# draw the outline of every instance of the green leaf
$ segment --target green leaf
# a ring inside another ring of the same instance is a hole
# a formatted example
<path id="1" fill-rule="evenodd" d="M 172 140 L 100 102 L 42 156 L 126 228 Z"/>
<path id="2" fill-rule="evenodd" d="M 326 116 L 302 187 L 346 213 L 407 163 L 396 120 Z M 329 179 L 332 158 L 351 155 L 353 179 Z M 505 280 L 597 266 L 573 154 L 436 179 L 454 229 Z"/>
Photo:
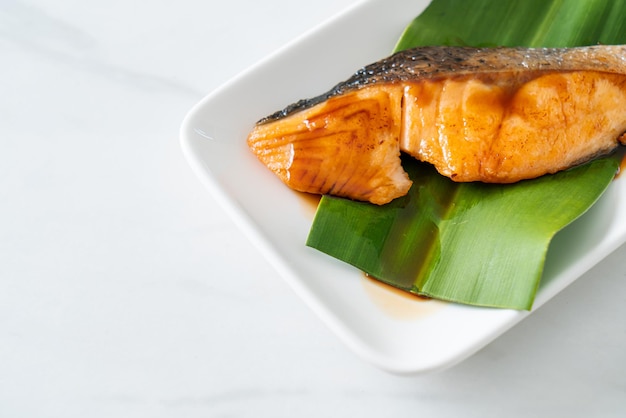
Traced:
<path id="1" fill-rule="evenodd" d="M 455 183 L 437 173 L 429 166 L 408 158 L 403 158 L 403 166 L 415 182 L 408 195 L 382 206 L 326 196 L 322 198 L 306 244 L 353 265 L 377 279 L 404 290 L 440 299 L 475 305 L 520 309 L 531 309 L 543 269 L 546 253 L 552 237 L 565 226 L 585 212 L 601 195 L 613 178 L 619 165 L 619 158 L 600 159 L 575 169 L 511 185 L 490 185 L 478 183 Z M 563 0 L 479 0 L 470 2 L 462 0 L 434 0 L 427 9 L 408 26 L 396 46 L 396 50 L 422 45 L 523 46 L 571 46 L 600 43 L 613 44 L 626 42 L 626 2 Z"/>
<path id="2" fill-rule="evenodd" d="M 452 0 L 433 0 L 426 10 L 411 23 L 405 30 L 397 44 L 395 50 L 401 50 L 422 45 L 495 46 L 562 47 L 597 44 L 622 44 L 626 38 L 626 2 L 609 0 Z"/>
<path id="3" fill-rule="evenodd" d="M 553 235 L 576 218 L 595 202 L 611 181 L 619 165 L 618 158 L 603 158 L 576 168 L 534 180 L 508 185 L 473 183 L 455 183 L 440 175 L 429 165 L 405 160 L 405 166 L 414 184 L 408 195 L 383 206 L 326 196 L 321 200 L 307 244 L 356 266 L 369 275 L 394 286 L 417 294 L 475 305 L 529 309 L 540 280 L 548 244 Z"/>

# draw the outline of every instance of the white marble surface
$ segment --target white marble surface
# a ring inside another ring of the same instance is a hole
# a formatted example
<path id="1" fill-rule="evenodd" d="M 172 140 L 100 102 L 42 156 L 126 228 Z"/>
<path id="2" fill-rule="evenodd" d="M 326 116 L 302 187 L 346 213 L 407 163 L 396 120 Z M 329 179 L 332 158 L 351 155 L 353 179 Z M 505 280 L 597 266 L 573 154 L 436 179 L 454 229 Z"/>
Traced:
<path id="1" fill-rule="evenodd" d="M 287 0 L 204 2 L 186 0 L 164 1 L 1 0 L 0 7 L 0 337 L 0 417 L 318 417 L 322 416 L 549 417 L 626 417 L 626 276 L 623 269 L 626 247 L 621 248 L 537 312 L 465 362 L 437 374 L 399 378 L 360 361 L 329 332 L 240 233 L 192 173 L 179 150 L 178 131 L 185 113 L 203 96 L 276 49 L 351 4 L 352 0 L 291 1 Z"/>

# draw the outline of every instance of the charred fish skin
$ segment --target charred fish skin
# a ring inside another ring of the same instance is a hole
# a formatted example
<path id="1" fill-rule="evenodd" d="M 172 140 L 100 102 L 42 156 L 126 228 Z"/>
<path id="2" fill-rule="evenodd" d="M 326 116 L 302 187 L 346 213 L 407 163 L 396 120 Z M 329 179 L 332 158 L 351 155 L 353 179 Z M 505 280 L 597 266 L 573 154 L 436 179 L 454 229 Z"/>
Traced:
<path id="1" fill-rule="evenodd" d="M 411 184 L 399 158 L 402 152 L 434 166 L 439 173 L 457 182 L 511 183 L 557 172 L 612 151 L 626 140 L 626 46 L 592 46 L 566 49 L 427 47 L 404 51 L 365 67 L 324 94 L 297 102 L 259 121 L 248 136 L 248 146 L 260 161 L 292 189 L 308 193 L 333 195 L 382 205 L 406 193 Z"/>
<path id="2" fill-rule="evenodd" d="M 443 78 L 472 74 L 489 74 L 506 72 L 525 73 L 531 78 L 535 72 L 564 71 L 575 71 L 580 70 L 622 74 L 626 74 L 626 45 L 597 45 L 569 48 L 542 48 L 508 47 L 479 48 L 465 47 L 429 46 L 404 50 L 357 70 L 349 79 L 337 84 L 328 91 L 315 97 L 300 100 L 259 120 L 258 125 L 282 119 L 300 111 L 310 108 L 327 100 L 367 86 L 378 84 L 403 83 L 419 80 Z"/>
<path id="3" fill-rule="evenodd" d="M 330 194 L 378 204 L 384 204 L 407 193 L 412 183 L 401 165 L 399 143 L 401 128 L 397 118 L 401 114 L 402 90 L 399 86 L 383 86 L 371 89 L 360 89 L 325 101 L 299 112 L 295 116 L 256 126 L 248 138 L 248 145 L 258 159 L 287 185 L 294 190 L 316 194 Z"/>

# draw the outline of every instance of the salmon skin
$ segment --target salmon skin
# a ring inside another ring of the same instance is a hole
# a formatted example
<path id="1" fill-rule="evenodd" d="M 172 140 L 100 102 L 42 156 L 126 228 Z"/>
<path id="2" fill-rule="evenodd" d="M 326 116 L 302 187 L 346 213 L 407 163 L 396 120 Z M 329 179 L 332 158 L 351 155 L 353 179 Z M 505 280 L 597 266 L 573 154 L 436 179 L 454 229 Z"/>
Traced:
<path id="1" fill-rule="evenodd" d="M 401 151 L 432 165 L 442 174 L 458 182 L 477 181 L 495 183 L 510 183 L 560 171 L 613 151 L 618 145 L 626 142 L 626 46 L 597 46 L 571 48 L 506 48 L 424 47 L 402 51 L 363 68 L 322 95 L 299 101 L 260 120 L 248 136 L 247 143 L 256 156 L 286 184 L 295 190 L 319 194 L 330 194 L 382 205 L 406 193 L 412 184 L 400 164 Z"/>

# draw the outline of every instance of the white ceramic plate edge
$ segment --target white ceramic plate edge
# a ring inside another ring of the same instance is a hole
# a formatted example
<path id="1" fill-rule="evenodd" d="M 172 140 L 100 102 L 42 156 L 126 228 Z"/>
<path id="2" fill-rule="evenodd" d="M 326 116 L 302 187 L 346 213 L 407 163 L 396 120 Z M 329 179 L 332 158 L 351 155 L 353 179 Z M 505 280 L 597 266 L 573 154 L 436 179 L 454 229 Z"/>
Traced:
<path id="1" fill-rule="evenodd" d="M 413 373 L 440 370 L 454 365 L 475 353 L 498 336 L 527 316 L 529 312 L 502 311 L 492 326 L 478 338 L 472 339 L 455 355 L 435 360 L 408 359 L 404 357 L 394 358 L 369 346 L 366 341 L 343 320 L 299 279 L 299 273 L 288 263 L 284 259 L 271 240 L 258 229 L 258 225 L 224 188 L 222 183 L 211 175 L 211 169 L 197 152 L 190 133 L 195 129 L 192 122 L 198 117 L 205 105 L 229 90 L 258 69 L 270 64 L 285 51 L 298 47 L 300 43 L 331 26 L 340 19 L 363 7 L 383 3 L 376 0 L 360 2 L 326 22 L 303 35 L 236 77 L 206 97 L 191 110 L 185 118 L 181 127 L 181 145 L 185 156 L 196 174 L 220 204 L 231 216 L 234 221 L 304 301 L 343 342 L 360 357 L 377 367 L 396 373 Z M 564 277 L 547 284 L 538 295 L 533 312 L 624 242 L 625 233 L 619 228 L 616 236 L 610 239 L 600 240 L 599 245 L 591 252 L 569 267 Z"/>

